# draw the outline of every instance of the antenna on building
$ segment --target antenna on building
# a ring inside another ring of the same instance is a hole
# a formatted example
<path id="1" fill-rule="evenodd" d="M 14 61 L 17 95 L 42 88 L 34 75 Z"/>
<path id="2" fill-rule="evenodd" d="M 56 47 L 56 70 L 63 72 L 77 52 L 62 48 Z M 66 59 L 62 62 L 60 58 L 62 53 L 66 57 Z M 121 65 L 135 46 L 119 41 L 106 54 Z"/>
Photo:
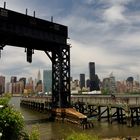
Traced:
<path id="1" fill-rule="evenodd" d="M 53 22 L 53 16 L 51 16 L 51 22 Z"/>
<path id="2" fill-rule="evenodd" d="M 0 49 L 0 59 L 1 57 L 1 50 L 3 50 L 3 46 L 1 44 Z"/>
<path id="3" fill-rule="evenodd" d="M 28 9 L 26 7 L 26 16 L 28 13 Z"/>
<path id="4" fill-rule="evenodd" d="M 34 10 L 33 15 L 35 18 L 35 12 Z"/>
<path id="5" fill-rule="evenodd" d="M 6 2 L 4 2 L 4 9 L 6 9 Z"/>

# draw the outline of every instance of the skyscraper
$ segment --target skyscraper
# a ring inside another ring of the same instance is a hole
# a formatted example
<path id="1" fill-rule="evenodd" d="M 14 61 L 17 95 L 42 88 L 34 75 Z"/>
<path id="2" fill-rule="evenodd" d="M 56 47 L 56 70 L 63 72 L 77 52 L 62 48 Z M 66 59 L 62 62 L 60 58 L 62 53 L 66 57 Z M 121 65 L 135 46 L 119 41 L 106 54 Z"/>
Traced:
<path id="1" fill-rule="evenodd" d="M 80 74 L 80 88 L 83 89 L 81 88 L 85 87 L 85 74 Z"/>
<path id="2" fill-rule="evenodd" d="M 97 74 L 95 74 L 95 62 L 89 62 L 89 71 L 90 85 L 90 91 L 97 90 L 99 90 L 99 79 Z"/>
<path id="3" fill-rule="evenodd" d="M 41 74 L 39 69 L 37 77 L 37 82 L 41 80 Z"/>
<path id="4" fill-rule="evenodd" d="M 4 76 L 0 76 L 0 95 L 4 93 L 5 91 L 5 77 Z"/>
<path id="5" fill-rule="evenodd" d="M 92 82 L 95 78 L 95 62 L 89 62 L 89 77 Z"/>
<path id="6" fill-rule="evenodd" d="M 16 76 L 12 76 L 11 79 L 11 83 L 16 83 L 17 81 L 17 77 Z"/>
<path id="7" fill-rule="evenodd" d="M 44 92 L 51 92 L 52 90 L 52 70 L 44 70 L 43 73 L 43 78 L 44 88 Z"/>
<path id="8" fill-rule="evenodd" d="M 16 85 L 15 87 L 17 81 L 17 77 L 16 76 L 12 76 L 11 79 L 11 92 L 13 95 L 16 91 L 16 87 L 15 89 Z"/>

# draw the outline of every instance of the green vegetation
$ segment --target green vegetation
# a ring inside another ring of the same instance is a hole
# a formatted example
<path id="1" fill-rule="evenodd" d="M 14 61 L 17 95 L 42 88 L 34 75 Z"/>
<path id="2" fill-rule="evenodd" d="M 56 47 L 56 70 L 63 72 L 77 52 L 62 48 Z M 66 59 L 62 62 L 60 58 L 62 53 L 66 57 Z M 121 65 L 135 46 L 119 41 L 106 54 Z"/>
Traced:
<path id="1" fill-rule="evenodd" d="M 40 139 L 39 136 L 40 138 L 39 127 L 37 125 L 33 125 L 35 126 L 32 126 L 32 130 L 29 136 L 29 140 L 39 140 Z"/>
<path id="2" fill-rule="evenodd" d="M 37 128 L 35 127 L 31 130 L 31 134 L 29 135 L 24 128 L 25 128 L 24 119 L 21 113 L 14 108 L 13 106 L 8 105 L 9 102 L 11 98 L 11 95 L 9 94 L 5 94 L 5 96 L 0 98 L 0 105 L 3 105 L 3 108 L 0 109 L 0 131 L 2 134 L 1 140 L 39 140 L 39 132 Z"/>
<path id="3" fill-rule="evenodd" d="M 40 138 L 39 127 L 37 125 L 33 126 L 30 133 L 25 130 L 24 118 L 23 118 L 22 114 L 13 107 L 8 104 L 11 98 L 12 97 L 8 94 L 5 94 L 5 96 L 0 98 L 0 105 L 3 105 L 3 108 L 0 109 L 0 132 L 2 132 L 2 137 L 0 139 L 3 140 L 40 140 Z M 98 136 L 91 136 L 87 134 L 83 133 L 78 133 L 74 132 L 65 139 L 68 140 L 99 140 Z"/>
<path id="4" fill-rule="evenodd" d="M 109 89 L 107 88 L 102 88 L 101 91 L 101 93 L 105 95 L 109 94 Z"/>
<path id="5" fill-rule="evenodd" d="M 99 137 L 97 136 L 93 136 L 83 133 L 79 133 L 73 132 L 71 135 L 66 138 L 66 140 L 99 140 Z"/>
<path id="6" fill-rule="evenodd" d="M 5 94 L 5 96 L 0 98 L 0 105 L 7 106 L 11 98 L 11 94 L 7 94 L 9 93 Z"/>
<path id="7" fill-rule="evenodd" d="M 16 111 L 13 107 L 8 105 L 9 102 L 11 97 L 9 94 L 5 94 L 5 96 L 1 98 L 0 99 L 0 105 L 3 105 L 3 107 L 4 108 L 0 109 L 0 132 L 2 132 L 2 138 L 0 139 L 5 140 L 18 140 L 25 135 L 24 130 L 23 132 L 24 128 L 24 121 L 23 117 L 20 112 Z"/>

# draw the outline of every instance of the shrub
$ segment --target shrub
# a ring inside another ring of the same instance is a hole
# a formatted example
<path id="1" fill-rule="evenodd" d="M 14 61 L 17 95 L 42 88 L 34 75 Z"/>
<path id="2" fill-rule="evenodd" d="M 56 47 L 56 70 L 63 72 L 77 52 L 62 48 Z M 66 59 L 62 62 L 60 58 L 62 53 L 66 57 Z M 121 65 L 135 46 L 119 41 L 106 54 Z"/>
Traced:
<path id="1" fill-rule="evenodd" d="M 67 140 L 99 140 L 98 136 L 93 136 L 83 133 L 74 133 L 76 132 L 73 133 L 69 136 L 65 139 Z"/>
<path id="2" fill-rule="evenodd" d="M 1 97 L 0 100 L 0 105 L 7 106 L 11 98 L 11 94 L 6 93 L 5 95 L 4 93 L 4 97 Z"/>
<path id="3" fill-rule="evenodd" d="M 26 135 L 23 129 L 24 129 L 24 120 L 22 114 L 18 111 L 14 109 L 14 107 L 8 105 L 8 101 L 9 102 L 11 97 L 10 97 L 9 93 L 8 96 L 6 93 L 6 96 L 1 98 L 0 99 L 0 105 L 1 105 L 5 106 L 1 109 L 0 110 L 0 132 L 2 132 L 2 136 L 1 139 L 4 140 L 18 140 L 22 137 Z"/>
<path id="4" fill-rule="evenodd" d="M 40 138 L 39 139 L 40 136 L 39 129 L 37 125 L 33 125 L 32 128 L 31 132 L 29 136 L 29 140 L 39 140 Z"/>

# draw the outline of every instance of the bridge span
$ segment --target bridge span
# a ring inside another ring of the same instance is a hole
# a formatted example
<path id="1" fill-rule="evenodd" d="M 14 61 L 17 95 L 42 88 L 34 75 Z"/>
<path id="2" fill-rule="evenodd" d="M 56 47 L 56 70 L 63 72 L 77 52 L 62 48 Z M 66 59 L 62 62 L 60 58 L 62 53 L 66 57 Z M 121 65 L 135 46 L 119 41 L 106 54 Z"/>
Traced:
<path id="1" fill-rule="evenodd" d="M 68 109 L 62 109 L 64 108 L 59 109 L 59 107 L 55 109 L 55 116 L 60 119 L 64 115 L 64 116 L 68 115 L 68 116 L 67 120 L 71 120 L 75 122 L 80 121 L 77 123 L 82 123 L 87 121 L 89 117 L 94 117 L 99 121 L 103 120 L 107 120 L 110 123 L 117 122 L 122 124 L 126 124 L 127 126 L 131 127 L 135 124 L 139 125 L 140 121 L 140 95 L 113 95 L 102 95 L 84 94 L 74 94 L 76 95 L 71 95 L 71 107 Z M 23 105 L 27 107 L 34 108 L 38 110 L 50 110 L 52 109 L 51 104 L 52 106 L 52 97 L 49 95 L 45 96 L 41 96 L 23 97 L 21 99 L 21 105 Z M 76 113 L 75 110 L 79 112 Z M 80 112 L 81 114 L 77 113 Z"/>

